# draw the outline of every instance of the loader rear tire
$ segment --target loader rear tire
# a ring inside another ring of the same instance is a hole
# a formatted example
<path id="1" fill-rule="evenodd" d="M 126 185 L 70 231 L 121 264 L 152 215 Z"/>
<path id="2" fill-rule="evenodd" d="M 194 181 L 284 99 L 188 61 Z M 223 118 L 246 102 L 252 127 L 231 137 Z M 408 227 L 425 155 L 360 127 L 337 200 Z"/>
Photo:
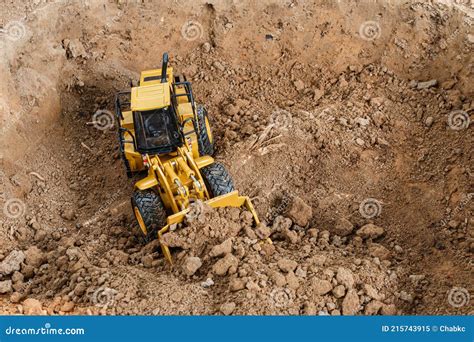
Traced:
<path id="1" fill-rule="evenodd" d="M 206 187 L 210 194 L 211 198 L 226 194 L 234 191 L 234 187 L 232 179 L 225 168 L 221 163 L 216 162 L 212 164 L 202 168 L 201 173 L 205 183 Z"/>
<path id="2" fill-rule="evenodd" d="M 208 118 L 207 111 L 204 106 L 198 104 L 197 108 L 198 128 L 197 126 L 198 132 L 198 143 L 199 153 L 201 156 L 208 155 L 212 156 L 214 153 L 214 144 L 213 137 L 210 126 Z"/>
<path id="3" fill-rule="evenodd" d="M 167 214 L 160 196 L 152 190 L 144 190 L 142 191 L 138 190 L 133 193 L 133 195 L 131 199 L 133 211 L 138 224 L 141 235 L 145 243 L 156 239 L 158 230 L 167 224 Z"/>

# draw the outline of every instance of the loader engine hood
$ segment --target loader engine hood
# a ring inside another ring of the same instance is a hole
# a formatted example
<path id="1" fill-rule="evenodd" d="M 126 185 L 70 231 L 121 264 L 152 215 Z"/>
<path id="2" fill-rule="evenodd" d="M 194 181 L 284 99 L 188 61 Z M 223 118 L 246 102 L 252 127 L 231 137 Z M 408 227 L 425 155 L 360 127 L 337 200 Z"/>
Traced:
<path id="1" fill-rule="evenodd" d="M 131 88 L 131 111 L 144 111 L 166 107 L 170 105 L 170 85 L 168 81 L 164 83 L 156 83 L 151 85 L 147 85 L 135 87 Z"/>

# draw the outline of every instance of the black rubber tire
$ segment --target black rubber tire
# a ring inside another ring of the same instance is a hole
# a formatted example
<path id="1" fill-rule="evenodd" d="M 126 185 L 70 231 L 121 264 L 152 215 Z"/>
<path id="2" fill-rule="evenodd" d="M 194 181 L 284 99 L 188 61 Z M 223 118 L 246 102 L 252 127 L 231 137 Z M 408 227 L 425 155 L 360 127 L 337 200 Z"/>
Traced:
<path id="1" fill-rule="evenodd" d="M 139 226 L 139 231 L 145 243 L 156 239 L 158 230 L 165 226 L 167 222 L 167 214 L 160 196 L 154 190 L 144 190 L 142 191 L 138 190 L 133 193 L 131 200 L 133 209 L 138 208 L 139 211 L 143 219 L 147 233 L 145 234 Z M 137 220 L 138 225 L 138 218 L 137 218 L 134 209 L 134 214 Z"/>
<path id="2" fill-rule="evenodd" d="M 226 194 L 234 191 L 234 187 L 232 179 L 223 165 L 217 162 L 202 168 L 200 171 L 203 178 L 208 191 L 209 191 L 211 198 Z"/>
<path id="3" fill-rule="evenodd" d="M 212 141 L 210 136 L 211 132 L 208 132 L 206 125 L 206 117 L 208 119 L 207 111 L 203 105 L 197 105 L 197 116 L 198 122 L 197 126 L 198 134 L 197 133 L 198 139 L 198 144 L 199 152 L 200 156 L 208 155 L 212 156 L 214 153 L 214 142 Z"/>

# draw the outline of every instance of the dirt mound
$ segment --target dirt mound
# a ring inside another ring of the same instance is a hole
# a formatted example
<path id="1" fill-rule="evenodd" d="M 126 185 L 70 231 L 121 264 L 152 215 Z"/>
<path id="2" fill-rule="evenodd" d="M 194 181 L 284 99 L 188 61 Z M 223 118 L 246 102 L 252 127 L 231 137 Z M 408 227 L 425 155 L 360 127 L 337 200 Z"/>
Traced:
<path id="1" fill-rule="evenodd" d="M 397 282 L 396 275 L 389 270 L 386 253 L 381 246 L 372 242 L 372 238 L 379 238 L 381 228 L 368 226 L 360 230 L 353 240 L 342 239 L 338 236 L 331 236 L 329 232 L 312 228 L 302 229 L 287 217 L 277 216 L 271 228 L 262 224 L 252 228 L 252 214 L 235 208 L 221 208 L 214 210 L 198 202 L 191 210 L 184 225 L 163 236 L 165 244 L 183 249 L 176 257 L 176 274 L 187 277 L 218 294 L 223 302 L 218 305 L 222 314 L 329 314 L 334 315 L 363 313 L 368 314 L 387 313 L 397 313 L 393 303 Z M 366 248 L 367 244 L 375 257 L 356 258 L 355 249 Z"/>
<path id="2" fill-rule="evenodd" d="M 3 293 L 11 293 L 10 300 L 14 304 L 33 296 L 48 304 L 36 313 L 81 313 L 162 314 L 175 312 L 199 314 L 332 314 L 381 313 L 392 314 L 396 312 L 393 302 L 397 279 L 387 266 L 391 264 L 378 258 L 387 258 L 380 244 L 373 252 L 377 257 L 355 257 L 355 252 L 369 244 L 370 251 L 375 245 L 370 238 L 379 236 L 367 232 L 357 235 L 352 241 L 312 228 L 303 231 L 290 220 L 279 215 L 270 229 L 262 225 L 253 228 L 251 213 L 235 208 L 222 208 L 215 210 L 200 203 L 193 206 L 183 225 L 164 235 L 164 242 L 172 247 L 175 265 L 172 269 L 165 264 L 156 249 L 157 241 L 141 248 L 132 247 L 127 253 L 114 247 L 105 237 L 96 244 L 85 244 L 88 234 L 80 232 L 72 236 L 43 242 L 24 251 L 14 250 L 0 263 L 0 270 L 5 278 L 2 282 Z M 293 241 L 279 240 L 283 229 L 294 233 Z M 130 265 L 140 266 L 150 272 L 139 271 Z M 28 310 L 29 302 L 23 302 L 22 311 Z M 163 273 L 156 278 L 154 268 Z M 268 237 L 277 239 L 269 243 Z M 361 241 L 360 235 L 369 240 Z M 120 235 L 125 233 L 114 231 Z"/>

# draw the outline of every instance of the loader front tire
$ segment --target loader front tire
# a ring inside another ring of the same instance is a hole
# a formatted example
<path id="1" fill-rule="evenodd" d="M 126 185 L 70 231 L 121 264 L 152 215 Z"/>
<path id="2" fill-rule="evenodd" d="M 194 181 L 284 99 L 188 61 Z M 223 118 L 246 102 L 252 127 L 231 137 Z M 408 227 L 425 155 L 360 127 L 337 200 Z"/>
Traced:
<path id="1" fill-rule="evenodd" d="M 213 137 L 210 126 L 208 118 L 207 111 L 204 106 L 198 104 L 197 109 L 198 127 L 198 143 L 199 153 L 201 156 L 208 155 L 212 156 L 214 153 L 214 144 Z"/>
<path id="2" fill-rule="evenodd" d="M 131 201 L 135 217 L 139 226 L 140 233 L 145 243 L 156 239 L 158 230 L 167 224 L 167 215 L 162 201 L 159 195 L 152 190 L 144 190 L 142 191 L 138 190 L 133 193 Z"/>
<path id="3" fill-rule="evenodd" d="M 201 168 L 201 174 L 204 180 L 207 189 L 211 198 L 226 194 L 234 191 L 234 187 L 232 179 L 225 168 L 221 163 L 215 162 L 214 163 L 205 167 Z"/>

